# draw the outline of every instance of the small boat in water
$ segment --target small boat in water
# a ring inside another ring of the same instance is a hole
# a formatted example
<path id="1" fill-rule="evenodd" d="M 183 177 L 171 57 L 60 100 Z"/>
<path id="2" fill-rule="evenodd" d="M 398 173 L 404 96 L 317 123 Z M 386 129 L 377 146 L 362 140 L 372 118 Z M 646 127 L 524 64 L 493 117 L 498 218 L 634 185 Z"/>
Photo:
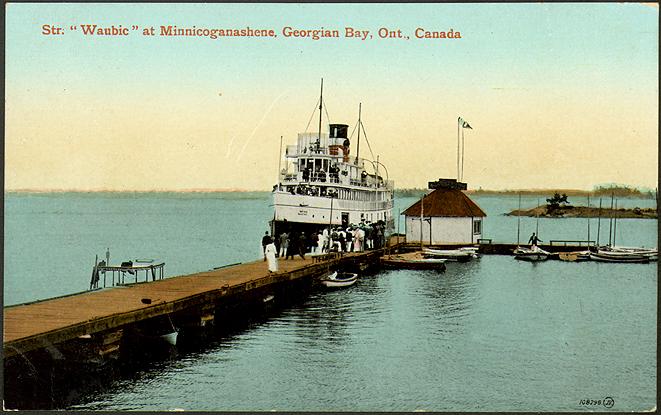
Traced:
<path id="1" fill-rule="evenodd" d="M 630 252 L 607 251 L 603 250 L 598 251 L 590 254 L 590 259 L 596 261 L 603 262 L 626 263 L 650 263 L 650 256 L 638 253 Z"/>
<path id="2" fill-rule="evenodd" d="M 466 249 L 462 248 L 449 250 L 439 250 L 435 249 L 423 248 L 423 256 L 431 258 L 439 258 L 446 259 L 452 261 L 463 262 L 467 262 L 477 257 L 476 249 Z"/>
<path id="3" fill-rule="evenodd" d="M 325 277 L 320 280 L 321 284 L 329 288 L 338 288 L 347 287 L 355 284 L 358 278 L 358 274 L 354 273 L 349 273 L 345 272 L 339 273 L 336 271 Z"/>
<path id="4" fill-rule="evenodd" d="M 549 252 L 543 250 L 536 246 L 531 247 L 533 248 L 518 247 L 513 251 L 515 259 L 532 262 L 544 261 L 548 259 L 550 254 Z"/>
<path id="5" fill-rule="evenodd" d="M 425 270 L 445 271 L 446 267 L 445 263 L 448 259 L 438 258 L 426 258 L 419 252 L 415 252 L 413 253 L 394 255 L 388 255 L 381 258 L 381 264 L 384 268 L 393 269 Z"/>
<path id="6" fill-rule="evenodd" d="M 571 252 L 562 252 L 558 253 L 558 259 L 567 262 L 579 262 L 586 261 L 590 260 L 590 251 L 573 251 Z"/>
<path id="7" fill-rule="evenodd" d="M 133 328 L 133 332 L 137 339 L 142 343 L 147 343 L 155 345 L 162 344 L 176 347 L 179 330 L 172 321 L 169 315 L 162 315 L 151 319 L 137 323 Z M 143 304 L 151 304 L 151 301 L 147 302 L 142 299 Z"/>
<path id="8" fill-rule="evenodd" d="M 172 332 L 160 335 L 159 338 L 163 341 L 169 344 L 169 345 L 176 346 L 177 343 L 178 331 L 172 331 Z"/>
<path id="9" fill-rule="evenodd" d="M 607 247 L 600 247 L 597 252 L 600 253 L 614 254 L 616 255 L 620 254 L 637 255 L 647 257 L 651 261 L 658 261 L 658 250 L 653 248 L 635 247 L 605 246 Z"/>

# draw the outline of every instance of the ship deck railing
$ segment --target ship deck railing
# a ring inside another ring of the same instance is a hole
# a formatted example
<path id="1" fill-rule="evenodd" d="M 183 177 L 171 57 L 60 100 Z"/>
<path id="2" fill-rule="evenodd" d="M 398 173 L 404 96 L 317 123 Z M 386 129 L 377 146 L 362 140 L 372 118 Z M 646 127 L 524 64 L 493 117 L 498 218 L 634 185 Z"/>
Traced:
<path id="1" fill-rule="evenodd" d="M 328 174 L 319 175 L 312 174 L 307 180 L 301 179 L 300 181 L 297 174 L 287 174 L 282 177 L 282 185 L 289 185 L 312 184 L 316 185 L 323 184 L 329 185 L 327 184 L 346 185 L 341 183 L 339 177 L 329 177 Z M 372 189 L 379 189 L 392 190 L 394 187 L 394 182 L 391 180 L 381 180 L 378 184 L 373 180 L 362 180 L 350 179 L 349 185 L 361 188 Z"/>

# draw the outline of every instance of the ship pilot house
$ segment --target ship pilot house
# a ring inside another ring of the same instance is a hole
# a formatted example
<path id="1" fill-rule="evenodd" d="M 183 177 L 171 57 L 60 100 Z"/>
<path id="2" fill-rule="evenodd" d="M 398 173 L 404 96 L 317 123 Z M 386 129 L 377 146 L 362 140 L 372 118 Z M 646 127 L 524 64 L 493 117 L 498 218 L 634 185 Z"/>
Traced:
<path id="1" fill-rule="evenodd" d="M 420 242 L 432 245 L 457 244 L 468 244 L 477 243 L 482 237 L 482 230 L 483 220 L 486 216 L 485 212 L 462 191 L 467 189 L 466 183 L 458 182 L 454 179 L 440 179 L 437 181 L 428 183 L 428 188 L 434 190 L 402 212 L 405 216 L 406 238 L 407 242 Z"/>

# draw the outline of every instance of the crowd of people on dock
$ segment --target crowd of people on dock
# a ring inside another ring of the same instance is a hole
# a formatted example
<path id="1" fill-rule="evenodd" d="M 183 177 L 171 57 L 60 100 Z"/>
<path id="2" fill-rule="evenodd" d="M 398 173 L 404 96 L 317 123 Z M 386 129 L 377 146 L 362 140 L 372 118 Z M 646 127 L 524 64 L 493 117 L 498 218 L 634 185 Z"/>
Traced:
<path id="1" fill-rule="evenodd" d="M 303 231 L 298 232 L 294 230 L 284 231 L 272 237 L 267 230 L 262 239 L 262 245 L 265 261 L 269 259 L 269 269 L 273 272 L 277 271 L 277 260 L 274 267 L 271 266 L 271 256 L 275 261 L 275 258 L 294 259 L 297 254 L 304 260 L 307 253 L 318 255 L 333 252 L 360 252 L 371 249 L 378 249 L 385 246 L 385 222 L 379 221 L 375 223 L 368 222 L 357 225 L 351 224 L 346 229 L 340 226 L 327 226 L 319 232 L 315 231 L 308 235 Z"/>

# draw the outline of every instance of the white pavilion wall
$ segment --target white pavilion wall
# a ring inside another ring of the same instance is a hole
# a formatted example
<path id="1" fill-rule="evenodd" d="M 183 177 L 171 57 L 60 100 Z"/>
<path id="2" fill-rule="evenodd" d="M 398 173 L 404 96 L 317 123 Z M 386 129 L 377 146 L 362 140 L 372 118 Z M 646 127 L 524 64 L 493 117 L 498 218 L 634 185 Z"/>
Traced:
<path id="1" fill-rule="evenodd" d="M 481 233 L 473 234 L 473 218 L 469 217 L 432 217 L 431 229 L 432 237 L 431 244 L 448 244 L 477 243 L 478 239 L 482 237 Z M 407 242 L 420 242 L 420 217 L 406 217 L 406 238 Z M 429 217 L 425 217 L 423 222 L 422 231 L 423 243 L 429 244 L 430 238 L 430 226 L 428 221 Z M 476 222 L 483 218 L 474 218 Z"/>

